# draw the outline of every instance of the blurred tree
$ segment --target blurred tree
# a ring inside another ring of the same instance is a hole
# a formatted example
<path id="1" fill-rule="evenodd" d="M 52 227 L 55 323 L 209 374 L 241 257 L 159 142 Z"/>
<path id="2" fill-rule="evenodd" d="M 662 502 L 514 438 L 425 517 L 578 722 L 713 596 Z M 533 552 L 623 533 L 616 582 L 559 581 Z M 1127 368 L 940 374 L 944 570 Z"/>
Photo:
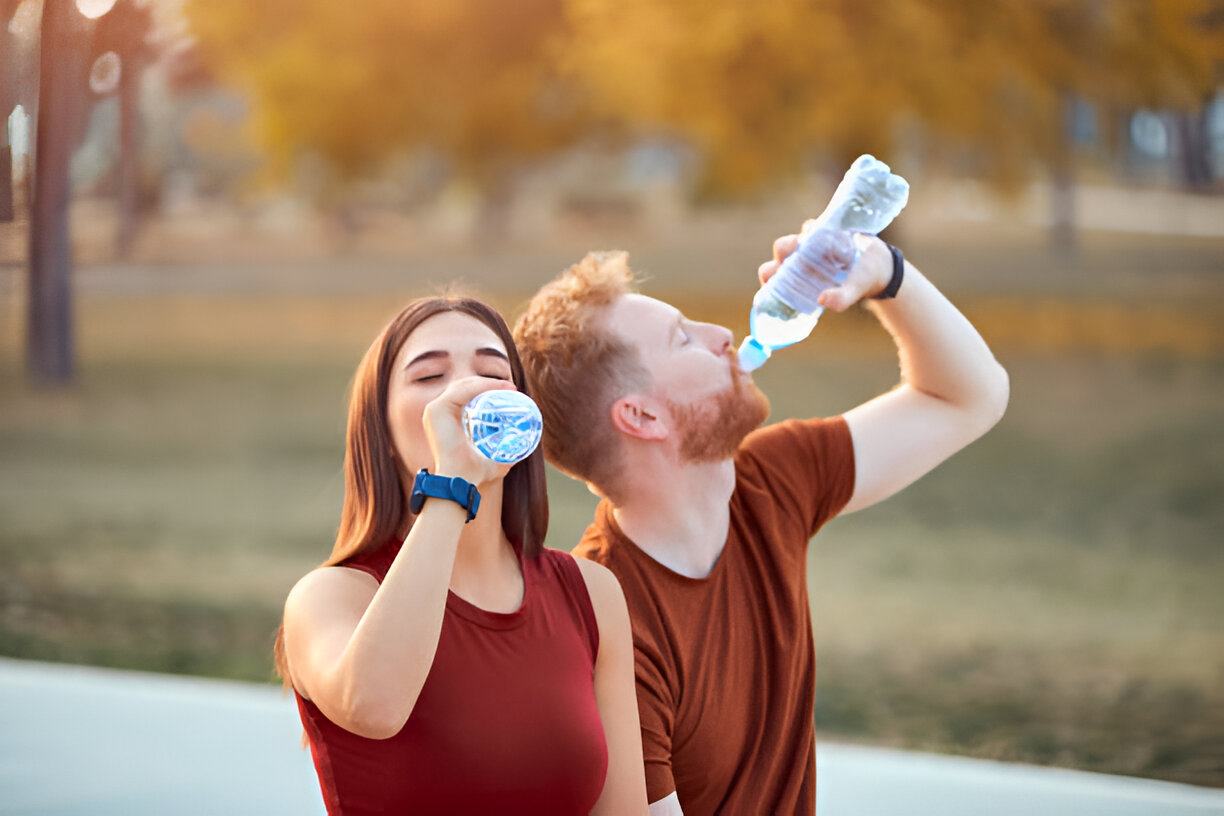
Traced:
<path id="1" fill-rule="evenodd" d="M 71 286 L 71 255 L 68 209 L 70 193 L 69 167 L 72 153 L 88 118 L 90 92 L 88 87 L 90 22 L 80 14 L 71 0 L 45 0 L 41 20 L 40 75 L 31 219 L 27 335 L 27 362 L 29 374 L 35 381 L 52 384 L 68 383 L 74 376 L 74 347 Z"/>
<path id="2" fill-rule="evenodd" d="M 136 53 L 145 30 L 131 21 L 148 19 L 132 8 L 137 0 L 119 0 L 112 6 L 94 2 L 104 22 L 109 14 L 119 13 L 118 23 L 102 22 L 84 16 L 74 0 L 44 0 L 41 21 L 37 123 L 30 233 L 27 339 L 27 367 L 32 380 L 48 384 L 64 384 L 73 380 L 75 365 L 71 274 L 72 268 L 69 212 L 71 159 L 84 134 L 97 96 L 114 92 L 122 83 L 123 63 L 117 52 Z"/>
<path id="3" fill-rule="evenodd" d="M 831 2 L 707 3 L 696 0 L 657 3 L 646 0 L 571 0 L 568 5 L 574 36 L 564 64 L 595 92 L 601 114 L 621 121 L 633 135 L 675 131 L 693 142 L 705 157 L 703 191 L 716 195 L 739 195 L 795 174 L 816 147 L 833 155 L 842 168 L 860 152 L 887 153 L 891 145 L 891 120 L 899 100 L 899 78 L 892 72 L 874 67 L 882 43 L 872 21 L 875 5 Z"/>
<path id="4" fill-rule="evenodd" d="M 152 12 L 147 4 L 139 4 L 133 0 L 119 0 L 110 12 L 99 19 L 94 34 L 91 52 L 95 63 L 113 53 L 118 59 L 119 73 L 117 84 L 111 89 L 102 89 L 99 95 L 116 94 L 119 102 L 119 151 L 116 172 L 116 186 L 119 217 L 116 239 L 116 248 L 120 258 L 129 255 L 137 230 L 140 202 L 140 148 L 139 139 L 141 123 L 139 104 L 140 85 L 144 74 L 156 55 L 148 40 L 153 28 Z"/>
<path id="5" fill-rule="evenodd" d="M 12 222 L 15 218 L 15 211 L 13 189 L 13 153 L 10 145 L 0 145 L 0 222 Z"/>
<path id="6" fill-rule="evenodd" d="M 574 35 L 565 65 L 597 93 L 602 113 L 619 119 L 635 132 L 675 131 L 694 141 L 706 154 L 706 189 L 739 194 L 796 173 L 813 154 L 830 158 L 838 173 L 860 151 L 887 156 L 903 138 L 909 150 L 983 174 L 1004 190 L 1020 188 L 1034 166 L 1046 166 L 1053 179 L 1056 240 L 1069 240 L 1073 209 L 1074 159 L 1069 116 L 1077 99 L 1108 107 L 1141 106 L 1196 110 L 1218 82 L 1220 0 L 1003 0 L 970 4 L 957 0 L 776 0 L 772 3 L 627 0 L 570 0 L 568 7 Z"/>
<path id="7" fill-rule="evenodd" d="M 0 222 L 12 221 L 15 216 L 13 178 L 13 153 L 8 126 L 9 117 L 19 104 L 27 111 L 34 109 L 33 96 L 36 85 L 36 69 L 33 46 L 36 38 L 34 9 L 22 0 L 0 0 Z"/>
<path id="8" fill-rule="evenodd" d="M 17 49 L 16 35 L 8 30 L 10 21 L 15 13 L 20 0 L 0 0 L 0 117 L 3 121 L 0 125 L 0 223 L 14 220 L 12 149 L 9 140 L 7 121 L 16 104 L 16 79 L 12 76 L 16 67 L 15 53 Z"/>
<path id="9" fill-rule="evenodd" d="M 250 2 L 246 0 L 189 0 L 187 11 L 202 59 L 220 78 L 246 89 L 253 103 L 255 137 L 271 158 L 268 169 L 277 178 L 291 177 L 309 157 L 322 157 L 332 174 L 323 186 L 325 197 L 346 180 L 378 173 L 390 159 L 424 148 L 448 159 L 454 172 L 478 185 L 485 194 L 486 228 L 496 229 L 523 163 L 570 145 L 583 130 L 581 99 L 557 77 L 555 53 L 564 33 L 561 0 L 520 0 L 511 5 L 472 0 L 374 0 L 355 6 L 317 0 Z"/>
<path id="10" fill-rule="evenodd" d="M 1104 114 L 1119 109 L 1154 108 L 1188 113 L 1201 110 L 1220 79 L 1224 57 L 1218 20 L 1221 3 L 1217 0 L 1014 0 L 989 5 L 989 12 L 998 15 L 990 27 L 1001 34 L 987 38 L 1011 67 L 982 90 L 1016 92 L 1022 113 L 1019 140 L 1003 141 L 998 122 L 982 122 L 978 140 L 985 145 L 1008 144 L 1007 164 L 1022 168 L 1035 164 L 1046 167 L 1051 176 L 1053 243 L 1067 249 L 1074 245 L 1074 189 L 1075 167 L 1073 128 L 1074 101 L 1085 101 Z"/>
<path id="11" fill-rule="evenodd" d="M 480 184 L 494 212 L 504 203 L 521 162 L 570 144 L 599 125 L 625 135 L 678 134 L 698 147 L 704 158 L 703 191 L 716 195 L 741 195 L 803 173 L 816 159 L 838 174 L 858 152 L 888 156 L 902 139 L 907 150 L 985 176 L 1005 190 L 1018 190 L 1040 166 L 1053 178 L 1056 233 L 1067 241 L 1073 219 L 1074 148 L 1070 116 L 1086 102 L 1109 110 L 1141 105 L 1190 111 L 1201 105 L 1218 80 L 1220 0 L 997 0 L 988 4 L 950 0 L 776 0 L 760 4 L 737 0 L 521 0 L 510 7 L 483 1 L 371 0 L 358 8 L 320 1 L 189 0 L 189 13 L 204 61 L 221 77 L 247 87 L 254 105 L 256 133 L 281 177 L 292 172 L 304 156 L 322 156 L 336 181 L 378 172 L 388 157 L 425 146 L 450 159 L 456 171 Z"/>

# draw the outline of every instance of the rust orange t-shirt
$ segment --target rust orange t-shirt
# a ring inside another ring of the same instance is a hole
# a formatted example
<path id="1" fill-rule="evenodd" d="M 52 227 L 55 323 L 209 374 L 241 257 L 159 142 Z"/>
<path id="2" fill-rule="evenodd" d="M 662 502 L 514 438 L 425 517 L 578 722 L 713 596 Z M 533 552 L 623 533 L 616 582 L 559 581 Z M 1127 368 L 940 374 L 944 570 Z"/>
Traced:
<path id="1" fill-rule="evenodd" d="M 617 526 L 609 502 L 603 502 L 574 554 L 603 563 L 618 577 L 627 598 L 632 624 L 648 798 L 652 803 L 675 791 L 686 816 L 709 814 L 813 814 L 815 809 L 814 652 L 806 579 L 806 549 L 811 536 L 846 505 L 854 489 L 853 443 L 844 419 L 787 420 L 750 433 L 735 456 L 736 482 L 730 505 L 730 528 L 723 552 L 708 576 L 697 580 L 675 573 L 640 550 Z"/>

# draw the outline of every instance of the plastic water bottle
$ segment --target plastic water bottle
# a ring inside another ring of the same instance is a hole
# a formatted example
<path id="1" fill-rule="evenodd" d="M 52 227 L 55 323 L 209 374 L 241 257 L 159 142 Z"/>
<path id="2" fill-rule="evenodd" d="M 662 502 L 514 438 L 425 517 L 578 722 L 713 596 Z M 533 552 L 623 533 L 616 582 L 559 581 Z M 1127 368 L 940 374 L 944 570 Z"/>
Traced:
<path id="1" fill-rule="evenodd" d="M 491 460 L 502 463 L 515 463 L 529 456 L 539 444 L 542 433 L 542 418 L 539 408 L 531 398 L 519 391 L 505 390 L 490 390 L 477 395 L 463 408 L 462 419 L 464 430 L 478 451 Z"/>
<path id="2" fill-rule="evenodd" d="M 823 291 L 841 284 L 861 253 L 853 239 L 854 232 L 877 234 L 897 216 L 908 201 L 909 185 L 904 178 L 892 173 L 887 165 L 865 153 L 851 165 L 823 213 L 805 224 L 798 248 L 783 263 L 775 274 L 755 295 L 750 316 L 750 336 L 743 341 L 738 351 L 740 369 L 748 372 L 759 368 L 775 350 L 799 342 L 809 335 L 823 311 L 817 300 Z"/>

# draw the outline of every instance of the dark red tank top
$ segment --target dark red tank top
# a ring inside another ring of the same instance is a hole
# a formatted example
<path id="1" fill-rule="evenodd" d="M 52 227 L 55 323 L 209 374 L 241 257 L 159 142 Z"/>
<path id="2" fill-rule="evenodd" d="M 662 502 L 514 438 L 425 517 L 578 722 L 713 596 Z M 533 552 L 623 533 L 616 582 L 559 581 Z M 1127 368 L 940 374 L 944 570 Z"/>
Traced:
<path id="1" fill-rule="evenodd" d="M 607 766 L 606 742 L 594 692 L 594 665 L 598 647 L 598 628 L 586 586 L 576 563 L 568 553 L 545 548 L 538 557 L 523 558 L 517 546 L 525 582 L 523 603 L 515 613 L 486 612 L 450 592 L 435 659 L 410 718 L 398 734 L 384 741 L 360 737 L 329 721 L 312 702 L 296 697 L 327 808 L 331 816 L 365 814 L 587 814 L 602 792 Z M 381 582 L 401 545 L 395 540 L 372 554 L 344 564 L 367 572 Z"/>

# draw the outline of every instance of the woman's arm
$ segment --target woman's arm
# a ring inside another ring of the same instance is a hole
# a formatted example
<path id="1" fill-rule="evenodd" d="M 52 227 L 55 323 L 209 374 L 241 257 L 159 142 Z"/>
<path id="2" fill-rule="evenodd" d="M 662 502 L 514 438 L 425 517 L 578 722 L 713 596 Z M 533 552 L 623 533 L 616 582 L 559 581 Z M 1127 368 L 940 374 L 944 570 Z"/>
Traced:
<path id="1" fill-rule="evenodd" d="M 286 602 L 284 620 L 285 643 L 293 686 L 305 697 L 313 701 L 330 721 L 360 736 L 382 740 L 396 734 L 408 719 L 433 662 L 443 618 L 450 575 L 466 512 L 454 502 L 427 501 L 381 585 L 364 572 L 342 567 L 324 567 L 311 572 L 295 585 Z"/>
<path id="2" fill-rule="evenodd" d="M 284 621 L 285 644 L 292 683 L 299 693 L 313 701 L 330 720 L 355 734 L 376 739 L 390 738 L 401 729 L 411 713 L 430 670 L 438 644 L 454 562 L 467 517 L 466 510 L 452 501 L 427 500 L 381 584 L 359 570 L 326 566 L 307 575 L 292 590 L 286 602 Z M 455 380 L 425 408 L 424 422 L 434 456 L 435 472 L 483 485 L 503 477 L 510 467 L 482 458 L 465 440 L 458 416 L 468 400 L 491 386 L 488 378 L 472 377 Z M 501 535 L 499 508 L 489 504 L 474 521 L 468 535 Z"/>
<path id="3" fill-rule="evenodd" d="M 604 787 L 592 814 L 647 814 L 645 780 L 634 671 L 634 655 L 628 610 L 620 584 L 607 568 L 595 562 L 577 558 L 594 608 L 599 630 L 599 647 L 595 669 L 595 691 L 608 749 L 608 769 Z"/>

